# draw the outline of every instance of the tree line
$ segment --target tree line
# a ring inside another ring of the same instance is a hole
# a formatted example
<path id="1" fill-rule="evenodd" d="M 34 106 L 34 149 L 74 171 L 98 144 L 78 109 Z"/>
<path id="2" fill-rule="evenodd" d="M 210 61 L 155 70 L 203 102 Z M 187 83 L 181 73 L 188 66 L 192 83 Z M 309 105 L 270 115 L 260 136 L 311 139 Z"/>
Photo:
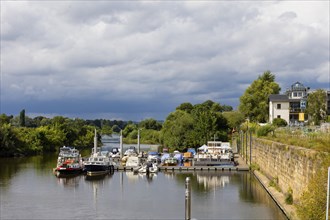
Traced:
<path id="1" fill-rule="evenodd" d="M 102 119 L 94 120 L 85 120 L 77 118 L 72 119 L 61 116 L 57 116 L 50 118 L 40 116 L 33 118 L 31 118 L 25 115 L 25 110 L 22 110 L 19 115 L 15 117 L 11 115 L 1 114 L 0 117 L 0 156 L 28 155 L 37 154 L 45 152 L 53 152 L 62 146 L 74 146 L 78 148 L 93 147 L 94 133 L 94 129 L 97 128 L 102 134 L 110 134 L 113 132 L 118 132 L 126 126 L 130 122 L 126 122 L 118 120 L 111 121 Z"/>
<path id="2" fill-rule="evenodd" d="M 101 119 L 89 120 L 85 120 L 77 118 L 73 119 L 60 116 L 49 118 L 41 116 L 31 118 L 25 115 L 25 110 L 22 110 L 18 116 L 8 116 L 4 114 L 0 115 L 0 156 L 6 156 L 20 154 L 33 154 L 45 152 L 51 152 L 56 150 L 63 145 L 79 147 L 91 147 L 93 143 L 94 129 L 97 128 L 99 133 L 106 134 L 118 133 L 122 131 L 125 143 L 136 143 L 138 134 L 140 131 L 141 143 L 159 144 L 172 150 L 183 150 L 189 147 L 197 147 L 207 143 L 208 140 L 214 140 L 228 141 L 232 131 L 236 131 L 240 129 L 240 125 L 248 119 L 250 122 L 263 123 L 268 121 L 269 106 L 268 101 L 269 94 L 278 94 L 281 89 L 275 81 L 275 75 L 268 71 L 266 71 L 255 80 L 251 84 L 240 98 L 240 103 L 237 111 L 234 111 L 232 107 L 215 102 L 210 100 L 194 105 L 188 102 L 180 104 L 175 110 L 169 114 L 164 122 L 157 121 L 154 119 L 146 119 L 140 122 Z M 326 120 L 326 94 L 324 90 L 318 90 L 308 96 L 308 101 L 307 112 L 311 117 L 311 121 L 317 124 Z M 276 119 L 273 123 L 277 126 L 284 126 L 287 124 L 281 119 Z"/>
<path id="3" fill-rule="evenodd" d="M 25 110 L 22 110 L 18 116 L 9 116 L 5 114 L 0 114 L 0 156 L 29 155 L 56 151 L 62 146 L 73 146 L 77 148 L 93 147 L 94 128 L 96 128 L 99 134 L 109 134 L 122 132 L 125 143 L 137 143 L 138 132 L 140 133 L 141 143 L 154 144 L 160 144 L 173 150 L 182 150 L 188 147 L 197 147 L 202 145 L 215 136 L 217 140 L 228 140 L 227 134 L 234 123 L 237 127 L 243 119 L 242 115 L 235 120 L 235 116 L 240 114 L 232 111 L 232 107 L 226 105 L 222 106 L 218 103 L 209 100 L 201 104 L 193 105 L 189 103 L 184 103 L 177 107 L 175 111 L 169 114 L 164 122 L 149 118 L 140 122 L 98 119 L 94 120 L 85 120 L 77 118 L 73 119 L 60 116 L 49 118 L 41 116 L 31 118 L 25 115 Z M 226 116 L 224 111 L 230 111 L 232 112 Z"/>

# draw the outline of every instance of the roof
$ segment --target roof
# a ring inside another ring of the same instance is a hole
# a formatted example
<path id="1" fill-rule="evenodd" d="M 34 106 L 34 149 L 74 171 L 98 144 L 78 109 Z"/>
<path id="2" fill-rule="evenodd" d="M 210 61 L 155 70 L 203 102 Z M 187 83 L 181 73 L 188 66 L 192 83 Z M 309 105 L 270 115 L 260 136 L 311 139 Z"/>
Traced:
<path id="1" fill-rule="evenodd" d="M 295 83 L 291 85 L 291 91 L 306 91 L 306 87 L 301 83 L 297 81 L 296 83 L 295 81 Z"/>
<path id="2" fill-rule="evenodd" d="M 278 101 L 285 102 L 289 102 L 289 99 L 287 95 L 272 94 L 269 96 L 269 100 L 272 101 Z"/>

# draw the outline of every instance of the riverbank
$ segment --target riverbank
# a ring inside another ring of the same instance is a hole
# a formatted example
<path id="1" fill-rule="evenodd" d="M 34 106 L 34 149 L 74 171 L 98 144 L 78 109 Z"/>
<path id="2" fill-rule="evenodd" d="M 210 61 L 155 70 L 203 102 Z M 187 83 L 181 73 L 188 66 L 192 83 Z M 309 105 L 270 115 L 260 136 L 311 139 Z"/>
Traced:
<path id="1" fill-rule="evenodd" d="M 294 205 L 292 205 L 286 204 L 285 200 L 285 196 L 274 187 L 270 187 L 270 184 L 271 180 L 270 180 L 258 170 L 254 170 L 253 172 L 255 176 L 262 185 L 264 188 L 270 195 L 276 203 L 289 219 L 293 219 L 295 220 L 300 218 L 297 215 Z"/>

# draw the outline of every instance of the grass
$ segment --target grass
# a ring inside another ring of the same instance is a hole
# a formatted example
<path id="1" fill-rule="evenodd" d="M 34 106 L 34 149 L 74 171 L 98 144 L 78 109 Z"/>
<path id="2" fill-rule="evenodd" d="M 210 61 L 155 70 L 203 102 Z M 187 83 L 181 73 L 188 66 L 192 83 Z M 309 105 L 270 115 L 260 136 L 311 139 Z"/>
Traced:
<path id="1" fill-rule="evenodd" d="M 283 129 L 276 129 L 274 133 L 274 135 L 269 135 L 263 138 L 274 141 L 279 142 L 290 145 L 303 147 L 305 148 L 312 149 L 317 151 L 326 152 L 330 153 L 330 134 L 328 133 L 314 132 L 306 132 L 302 130 L 296 129 L 292 129 L 284 128 L 286 129 L 281 128 Z"/>

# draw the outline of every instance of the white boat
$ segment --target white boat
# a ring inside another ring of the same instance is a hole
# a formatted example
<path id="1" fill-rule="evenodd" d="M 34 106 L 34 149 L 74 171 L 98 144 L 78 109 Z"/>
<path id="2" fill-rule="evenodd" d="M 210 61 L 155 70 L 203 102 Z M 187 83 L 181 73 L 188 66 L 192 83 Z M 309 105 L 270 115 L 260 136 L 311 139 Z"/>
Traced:
<path id="1" fill-rule="evenodd" d="M 127 160 L 126 161 L 125 166 L 128 167 L 132 168 L 139 167 L 140 165 L 140 160 L 138 156 L 128 156 L 124 158 L 124 157 L 122 158 Z"/>
<path id="2" fill-rule="evenodd" d="M 157 164 L 161 162 L 161 159 L 158 152 L 149 152 L 147 158 L 147 162 L 156 163 L 157 163 Z"/>
<path id="3" fill-rule="evenodd" d="M 135 171 L 133 172 L 144 173 L 148 174 L 151 173 L 157 173 L 158 171 L 158 167 L 156 163 L 148 163 L 144 164 L 139 167 L 138 167 L 132 171 Z"/>
<path id="4" fill-rule="evenodd" d="M 83 168 L 82 165 L 82 161 L 81 156 L 78 150 L 74 148 L 65 146 L 61 148 L 60 149 L 60 150 L 57 161 L 57 165 L 54 169 L 54 173 L 58 176 L 73 175 L 81 173 Z"/>
<path id="5" fill-rule="evenodd" d="M 97 150 L 97 140 L 96 129 L 95 131 L 94 144 L 94 148 L 92 149 L 92 153 L 90 157 L 84 163 L 84 169 L 87 173 L 87 175 L 93 176 L 95 175 L 99 175 L 111 172 L 114 168 L 112 159 L 108 151 L 103 151 Z"/>

